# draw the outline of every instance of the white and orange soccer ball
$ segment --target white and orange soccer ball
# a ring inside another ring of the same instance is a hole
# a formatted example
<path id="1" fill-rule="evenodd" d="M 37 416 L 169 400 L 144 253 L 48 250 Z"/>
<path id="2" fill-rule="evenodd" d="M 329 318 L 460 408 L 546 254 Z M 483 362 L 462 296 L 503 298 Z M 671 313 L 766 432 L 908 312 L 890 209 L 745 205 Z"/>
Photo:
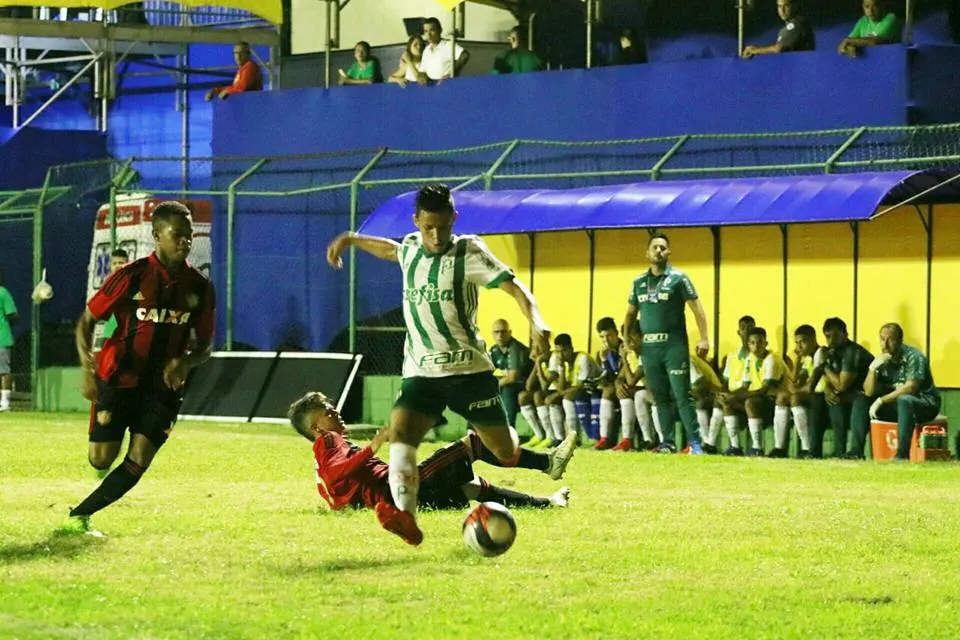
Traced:
<path id="1" fill-rule="evenodd" d="M 485 502 L 478 505 L 468 513 L 463 523 L 462 530 L 464 541 L 468 549 L 484 557 L 493 557 L 503 554 L 511 547 L 515 540 L 517 531 L 515 521 L 509 510 L 501 504 L 492 502 Z"/>

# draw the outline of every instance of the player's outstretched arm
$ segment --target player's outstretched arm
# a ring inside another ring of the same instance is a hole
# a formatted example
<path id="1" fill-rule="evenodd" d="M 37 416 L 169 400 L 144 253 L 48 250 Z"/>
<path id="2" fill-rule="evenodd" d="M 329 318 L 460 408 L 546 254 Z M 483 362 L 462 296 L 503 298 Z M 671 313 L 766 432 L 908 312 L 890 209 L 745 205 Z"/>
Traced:
<path id="1" fill-rule="evenodd" d="M 354 232 L 344 232 L 337 236 L 327 247 L 327 260 L 331 267 L 339 270 L 342 266 L 342 254 L 349 246 L 354 246 L 374 256 L 387 261 L 398 262 L 398 251 L 400 244 L 390 239 L 381 237 L 361 235 Z"/>
<path id="2" fill-rule="evenodd" d="M 528 320 L 536 336 L 544 339 L 549 337 L 550 330 L 543 319 L 533 295 L 525 285 L 515 279 L 508 279 L 500 284 L 499 288 L 513 297 L 523 314 Z"/>
<path id="3" fill-rule="evenodd" d="M 85 309 L 83 314 L 78 322 L 75 333 L 75 340 L 82 371 L 81 391 L 85 398 L 92 401 L 96 400 L 96 390 L 94 378 L 94 364 L 92 350 L 93 336 L 96 322 L 89 310 Z"/>

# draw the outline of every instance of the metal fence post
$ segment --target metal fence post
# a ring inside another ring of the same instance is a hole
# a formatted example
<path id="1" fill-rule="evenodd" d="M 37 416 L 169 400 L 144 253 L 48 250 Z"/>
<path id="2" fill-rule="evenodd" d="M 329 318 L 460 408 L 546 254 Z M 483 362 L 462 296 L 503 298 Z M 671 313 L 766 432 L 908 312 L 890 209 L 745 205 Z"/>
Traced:
<path id="1" fill-rule="evenodd" d="M 43 256 L 42 234 L 43 226 L 43 212 L 44 202 L 52 177 L 52 169 L 48 169 L 42 186 L 33 217 L 33 279 L 34 285 L 40 281 L 42 272 Z M 41 330 L 41 304 L 34 301 L 31 316 L 31 410 L 38 410 L 38 390 Z"/>
<path id="2" fill-rule="evenodd" d="M 348 273 L 348 349 L 351 353 L 356 351 L 356 299 L 357 287 L 356 248 L 351 246 L 350 251 Z M 381 148 L 356 175 L 350 184 L 350 211 L 349 230 L 354 233 L 357 229 L 357 219 L 359 211 L 359 188 L 361 180 L 369 173 L 387 152 L 387 148 Z"/>
<path id="3" fill-rule="evenodd" d="M 494 175 L 501 166 L 508 158 L 519 144 L 520 140 L 516 139 L 509 143 L 505 150 L 501 154 L 483 175 L 484 183 L 484 190 L 488 191 L 492 190 Z"/>
<path id="4" fill-rule="evenodd" d="M 854 131 L 842 145 L 825 161 L 824 168 L 824 173 L 828 174 L 832 172 L 833 167 L 839 159 L 860 137 L 867 129 L 867 127 L 860 127 Z"/>
<path id="5" fill-rule="evenodd" d="M 234 295 L 234 234 L 236 195 L 236 190 L 239 185 L 263 166 L 269 160 L 265 158 L 259 160 L 228 185 L 227 198 L 227 223 L 226 246 L 227 254 L 226 259 L 227 265 L 225 306 L 226 304 L 226 325 L 225 350 L 232 350 L 233 343 Z"/>

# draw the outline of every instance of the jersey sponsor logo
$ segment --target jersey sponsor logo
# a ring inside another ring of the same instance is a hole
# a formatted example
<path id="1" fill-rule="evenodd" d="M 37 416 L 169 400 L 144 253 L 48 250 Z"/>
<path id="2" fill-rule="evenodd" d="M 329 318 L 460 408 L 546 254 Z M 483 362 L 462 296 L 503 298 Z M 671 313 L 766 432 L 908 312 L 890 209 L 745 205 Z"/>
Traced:
<path id="1" fill-rule="evenodd" d="M 429 368 L 453 365 L 459 365 L 469 363 L 473 361 L 474 355 L 473 351 L 468 348 L 463 350 L 458 350 L 426 354 L 419 359 L 419 366 L 422 368 Z"/>
<path id="2" fill-rule="evenodd" d="M 186 311 L 141 307 L 136 310 L 136 316 L 140 321 L 161 324 L 184 325 L 188 323 L 192 312 Z"/>
<path id="3" fill-rule="evenodd" d="M 453 269 L 455 265 L 455 259 L 452 257 L 446 257 L 441 259 L 440 273 L 443 274 Z"/>
<path id="4" fill-rule="evenodd" d="M 448 302 L 454 301 L 454 294 L 453 289 L 439 289 L 435 283 L 429 283 L 422 286 L 414 288 L 404 288 L 403 296 L 405 301 L 418 305 L 425 303 Z"/>
<path id="5" fill-rule="evenodd" d="M 647 303 L 645 302 L 655 303 L 659 301 L 667 301 L 671 298 L 669 292 L 659 292 L 652 295 L 644 294 L 640 294 L 637 296 L 638 300 L 638 303 Z"/>
<path id="6" fill-rule="evenodd" d="M 468 406 L 468 410 L 482 409 L 496 406 L 497 402 L 499 401 L 499 397 L 495 396 L 487 399 L 471 402 Z"/>

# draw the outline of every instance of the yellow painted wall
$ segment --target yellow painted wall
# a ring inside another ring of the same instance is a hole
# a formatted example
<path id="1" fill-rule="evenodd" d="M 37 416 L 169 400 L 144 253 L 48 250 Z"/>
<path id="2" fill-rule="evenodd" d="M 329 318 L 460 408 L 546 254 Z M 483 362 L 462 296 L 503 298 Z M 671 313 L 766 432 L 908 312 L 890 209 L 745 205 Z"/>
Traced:
<path id="1" fill-rule="evenodd" d="M 860 246 L 858 276 L 858 320 L 857 341 L 875 353 L 879 353 L 878 336 L 880 327 L 886 322 L 899 322 L 903 328 L 905 342 L 925 350 L 926 312 L 926 233 L 919 217 L 912 207 L 907 207 L 860 226 Z"/>
<path id="2" fill-rule="evenodd" d="M 589 302 L 589 249 L 588 238 L 585 232 L 561 232 L 538 235 L 535 242 L 534 261 L 534 293 L 544 317 L 554 334 L 570 333 L 576 351 L 588 349 L 590 333 Z"/>
<path id="3" fill-rule="evenodd" d="M 853 288 L 854 274 L 853 252 L 854 235 L 848 223 L 797 225 L 788 227 L 787 294 L 787 315 L 788 341 L 792 341 L 795 329 L 802 324 L 811 324 L 820 336 L 824 320 L 829 317 L 839 317 L 852 325 L 854 306 Z M 792 342 L 787 348 L 792 355 Z"/>
<path id="4" fill-rule="evenodd" d="M 481 334 L 490 347 L 493 343 L 491 329 L 494 321 L 502 318 L 508 321 L 516 338 L 525 344 L 530 344 L 528 323 L 511 297 L 498 289 L 489 290 L 481 288 L 479 296 L 478 323 Z M 530 256 L 530 237 L 525 235 L 492 235 L 482 237 L 493 254 L 512 268 L 519 279 L 529 286 L 531 273 Z"/>
<path id="5" fill-rule="evenodd" d="M 738 320 L 742 315 L 751 315 L 756 319 L 757 325 L 766 329 L 769 347 L 777 353 L 783 353 L 781 333 L 784 325 L 783 310 L 783 280 L 784 274 L 781 230 L 775 226 L 754 226 L 750 227 L 726 227 L 721 229 L 720 304 L 720 354 L 725 354 L 739 347 L 740 343 L 736 333 Z"/>
<path id="6" fill-rule="evenodd" d="M 779 227 L 732 227 L 721 229 L 720 306 L 720 355 L 737 347 L 736 322 L 741 315 L 752 314 L 767 331 L 772 350 L 792 352 L 792 331 L 800 324 L 813 324 L 819 333 L 824 319 L 836 315 L 853 325 L 853 236 L 848 224 L 794 225 L 788 228 L 788 264 L 784 270 Z M 599 343 L 591 330 L 597 319 L 609 314 L 620 324 L 632 280 L 648 267 L 645 255 L 647 230 L 596 231 L 593 312 L 589 318 L 589 240 L 584 232 L 540 234 L 536 237 L 533 275 L 530 268 L 530 240 L 526 237 L 489 236 L 485 238 L 492 251 L 515 269 L 519 277 L 532 286 L 545 318 L 556 333 L 570 333 L 578 350 L 595 349 Z M 905 208 L 860 226 L 857 309 L 859 341 L 876 352 L 878 327 L 891 320 L 903 324 L 907 343 L 926 349 L 926 235 L 915 209 Z M 936 383 L 942 387 L 960 387 L 960 206 L 937 206 L 934 225 L 930 356 Z M 714 318 L 713 241 L 709 229 L 669 229 L 673 263 L 691 277 L 706 309 L 712 339 Z M 505 317 L 514 327 L 514 334 L 524 342 L 530 337 L 515 303 L 501 292 L 482 292 L 479 317 L 482 334 L 490 340 L 490 326 L 497 317 Z M 783 318 L 783 277 L 787 277 L 787 318 Z M 688 313 L 688 333 L 696 338 L 696 324 Z M 788 343 L 781 346 L 783 326 L 788 328 Z"/>
<path id="7" fill-rule="evenodd" d="M 931 333 L 930 360 L 935 382 L 940 387 L 960 387 L 960 206 L 939 206 L 935 208 L 933 231 L 933 265 L 931 277 Z"/>

